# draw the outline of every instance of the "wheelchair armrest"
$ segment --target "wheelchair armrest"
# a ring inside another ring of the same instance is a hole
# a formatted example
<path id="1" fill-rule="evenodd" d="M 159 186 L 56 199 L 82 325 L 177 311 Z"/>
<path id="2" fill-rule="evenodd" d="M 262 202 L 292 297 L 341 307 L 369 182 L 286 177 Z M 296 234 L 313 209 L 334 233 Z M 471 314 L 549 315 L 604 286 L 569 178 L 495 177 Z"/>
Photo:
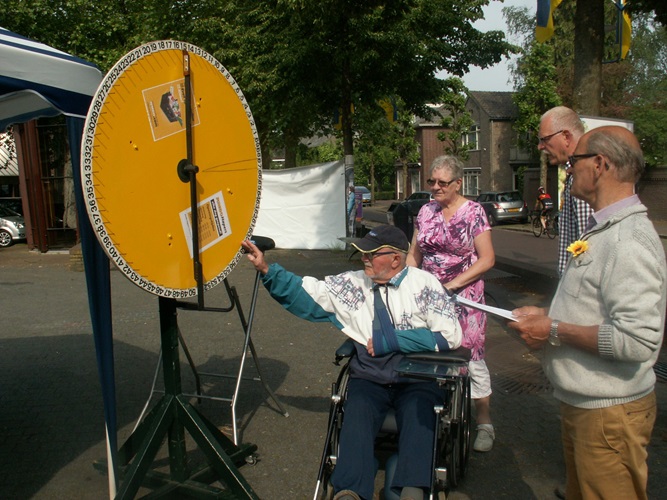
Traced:
<path id="1" fill-rule="evenodd" d="M 469 362 L 471 357 L 471 352 L 468 348 L 460 347 L 454 350 L 434 352 L 419 352 L 406 354 L 405 357 L 412 360 L 416 360 L 438 362 Z"/>
<path id="2" fill-rule="evenodd" d="M 267 237 L 252 235 L 250 239 L 258 248 L 262 253 L 275 248 L 275 243 L 273 239 Z"/>
<path id="3" fill-rule="evenodd" d="M 343 343 L 336 351 L 335 356 L 335 364 L 338 365 L 342 359 L 351 357 L 355 354 L 356 350 L 354 345 L 354 341 L 348 338 Z"/>

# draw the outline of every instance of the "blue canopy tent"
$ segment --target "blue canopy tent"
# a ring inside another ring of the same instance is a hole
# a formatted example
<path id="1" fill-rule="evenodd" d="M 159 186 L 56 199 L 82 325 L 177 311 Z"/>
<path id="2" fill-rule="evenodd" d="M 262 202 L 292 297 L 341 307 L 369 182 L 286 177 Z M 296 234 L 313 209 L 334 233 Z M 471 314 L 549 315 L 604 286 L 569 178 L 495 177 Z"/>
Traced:
<path id="1" fill-rule="evenodd" d="M 85 209 L 79 169 L 82 133 L 89 106 L 103 75 L 95 65 L 45 45 L 0 28 L 0 59 L 3 63 L 0 67 L 0 131 L 4 131 L 10 124 L 21 123 L 40 117 L 65 115 L 72 163 L 79 227 L 85 270 L 93 334 L 97 356 L 98 372 L 102 388 L 108 450 L 110 495 L 115 497 L 115 483 L 114 464 L 117 447 L 115 385 L 113 352 L 109 263 L 106 254 L 100 246 L 93 231 Z"/>

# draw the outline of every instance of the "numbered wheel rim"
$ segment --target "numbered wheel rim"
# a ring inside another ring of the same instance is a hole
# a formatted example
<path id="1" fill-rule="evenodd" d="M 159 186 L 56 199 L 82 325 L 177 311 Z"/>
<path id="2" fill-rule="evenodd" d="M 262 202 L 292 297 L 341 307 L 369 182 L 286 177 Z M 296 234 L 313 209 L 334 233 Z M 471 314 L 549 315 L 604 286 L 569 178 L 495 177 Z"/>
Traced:
<path id="1" fill-rule="evenodd" d="M 258 136 L 250 110 L 241 90 L 227 70 L 208 53 L 188 43 L 169 40 L 148 43 L 129 52 L 111 69 L 99 87 L 86 119 L 82 148 L 81 174 L 87 211 L 97 238 L 111 260 L 135 284 L 156 295 L 176 298 L 197 296 L 197 285 L 193 269 L 190 184 L 179 177 L 178 164 L 187 158 L 190 143 L 192 163 L 197 167 L 197 202 L 200 228 L 199 253 L 205 290 L 212 288 L 230 273 L 242 255 L 241 242 L 251 235 L 258 213 L 261 188 L 261 155 Z M 188 55 L 192 113 L 191 140 L 186 132 L 184 54 Z"/>

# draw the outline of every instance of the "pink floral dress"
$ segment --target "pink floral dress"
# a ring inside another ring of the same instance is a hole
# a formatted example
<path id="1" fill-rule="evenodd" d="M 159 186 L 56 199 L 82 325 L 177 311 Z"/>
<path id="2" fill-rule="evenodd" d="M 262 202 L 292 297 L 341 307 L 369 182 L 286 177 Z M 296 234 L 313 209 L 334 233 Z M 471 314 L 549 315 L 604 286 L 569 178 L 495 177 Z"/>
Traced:
<path id="1" fill-rule="evenodd" d="M 421 268 L 437 277 L 442 284 L 447 283 L 472 266 L 478 259 L 474 245 L 474 238 L 483 232 L 491 229 L 482 206 L 468 199 L 447 222 L 442 213 L 442 209 L 437 202 L 432 201 L 422 207 L 417 217 L 416 228 L 418 232 L 417 241 L 423 257 Z M 473 361 L 483 359 L 487 318 L 486 313 L 470 308 L 457 306 L 459 318 L 463 333 L 463 346 L 470 349 Z M 479 279 L 456 291 L 458 295 L 476 302 L 484 303 L 484 281 Z"/>

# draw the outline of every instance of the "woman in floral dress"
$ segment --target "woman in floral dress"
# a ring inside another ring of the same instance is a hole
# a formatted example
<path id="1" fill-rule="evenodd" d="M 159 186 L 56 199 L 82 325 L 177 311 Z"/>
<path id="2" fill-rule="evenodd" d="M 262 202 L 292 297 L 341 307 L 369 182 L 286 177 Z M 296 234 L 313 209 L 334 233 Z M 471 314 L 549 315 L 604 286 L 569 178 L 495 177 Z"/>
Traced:
<path id="1" fill-rule="evenodd" d="M 430 169 L 430 176 L 427 181 L 434 199 L 422 207 L 417 217 L 414 236 L 407 263 L 433 273 L 446 288 L 469 300 L 484 304 L 484 289 L 483 274 L 493 267 L 495 260 L 489 224 L 482 206 L 460 195 L 462 185 L 463 165 L 456 157 L 444 155 L 435 159 Z M 490 416 L 490 398 L 491 392 L 490 375 L 484 359 L 485 352 L 484 348 L 487 318 L 485 313 L 471 308 L 459 307 L 459 319 L 464 335 L 463 346 L 471 350 L 471 360 L 469 367 L 471 378 L 471 394 L 475 403 L 477 427 L 477 437 L 472 447 L 477 451 L 488 451 L 492 448 L 495 435 Z"/>

